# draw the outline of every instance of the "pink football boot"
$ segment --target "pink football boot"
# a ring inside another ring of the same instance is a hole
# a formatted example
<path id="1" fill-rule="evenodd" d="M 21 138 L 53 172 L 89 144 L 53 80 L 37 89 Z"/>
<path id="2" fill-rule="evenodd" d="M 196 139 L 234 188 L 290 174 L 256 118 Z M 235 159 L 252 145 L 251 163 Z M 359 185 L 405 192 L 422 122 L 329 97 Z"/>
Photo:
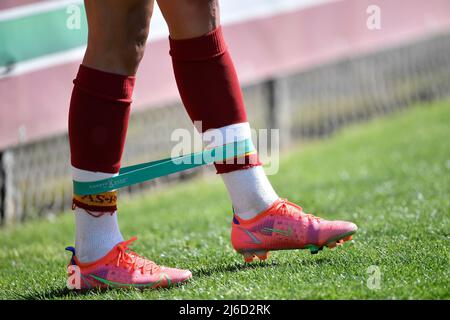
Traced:
<path id="1" fill-rule="evenodd" d="M 192 277 L 191 271 L 160 266 L 151 261 L 139 256 L 128 248 L 129 244 L 137 239 L 135 237 L 129 240 L 119 243 L 107 254 L 99 260 L 88 263 L 83 263 L 79 262 L 75 254 L 75 250 L 72 246 L 65 249 L 71 251 L 73 255 L 68 266 L 68 283 L 71 288 L 81 290 L 112 287 L 117 288 L 157 288 L 168 287 L 175 284 L 184 282 Z"/>
<path id="2" fill-rule="evenodd" d="M 234 215 L 232 226 L 231 239 L 232 244 L 235 250 L 243 255 L 246 262 L 252 262 L 256 256 L 261 260 L 267 259 L 269 251 L 274 250 L 305 249 L 309 249 L 314 255 L 325 246 L 332 248 L 345 242 L 352 239 L 352 235 L 357 231 L 357 226 L 351 222 L 341 221 L 328 221 L 303 212 L 301 207 L 290 202 L 285 199 L 279 199 L 264 212 L 249 220 L 240 219 L 237 215 Z"/>

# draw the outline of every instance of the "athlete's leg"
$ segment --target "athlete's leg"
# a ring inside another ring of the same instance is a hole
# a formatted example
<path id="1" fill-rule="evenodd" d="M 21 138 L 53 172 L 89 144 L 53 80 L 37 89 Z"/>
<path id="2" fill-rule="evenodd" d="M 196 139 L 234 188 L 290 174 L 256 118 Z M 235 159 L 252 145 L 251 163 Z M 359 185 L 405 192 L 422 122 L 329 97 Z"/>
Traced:
<path id="1" fill-rule="evenodd" d="M 181 96 L 188 113 L 193 121 L 202 121 L 202 131 L 217 129 L 221 130 L 232 129 L 236 137 L 229 135 L 229 139 L 240 138 L 250 138 L 250 132 L 241 90 L 231 57 L 227 49 L 221 31 L 219 17 L 219 5 L 217 0 L 181 0 L 176 2 L 168 0 L 157 0 L 169 27 L 171 50 L 175 75 Z M 250 218 L 267 208 L 278 198 L 261 167 L 256 154 L 251 154 L 242 159 L 239 164 L 216 164 L 217 172 L 221 174 L 230 195 L 236 214 Z"/>
<path id="2" fill-rule="evenodd" d="M 149 26 L 150 20 L 153 10 L 154 0 L 104 0 L 100 1 L 92 0 L 85 0 L 85 5 L 89 29 L 88 44 L 86 52 L 83 61 L 83 65 L 100 70 L 112 73 L 124 75 L 134 75 L 143 56 L 149 31 Z"/>
<path id="3" fill-rule="evenodd" d="M 251 137 L 239 82 L 219 25 L 219 11 L 218 0 L 157 0 L 169 27 L 171 52 L 174 71 L 181 97 L 189 115 L 193 121 L 202 121 L 202 131 L 234 132 L 223 142 L 227 143 Z M 246 261 L 251 261 L 255 255 L 265 260 L 269 250 L 309 247 L 314 252 L 325 245 L 335 245 L 337 241 L 347 240 L 356 230 L 355 224 L 338 221 L 326 221 L 303 213 L 301 208 L 285 200 L 278 198 L 259 163 L 256 154 L 246 156 L 244 161 L 236 160 L 234 164 L 216 164 L 217 171 L 224 180 L 236 214 L 233 220 L 232 241 L 234 248 L 245 255 Z"/>
<path id="4" fill-rule="evenodd" d="M 193 38 L 201 36 L 217 28 L 220 24 L 220 16 L 218 0 L 181 0 L 177 1 L 165 0 L 156 0 L 168 25 L 171 38 L 176 40 Z"/>
<path id="5" fill-rule="evenodd" d="M 69 115 L 69 137 L 74 180 L 83 181 L 95 181 L 116 175 L 119 171 L 122 153 L 126 135 L 135 74 L 144 52 L 154 0 L 85 0 L 89 29 L 88 44 L 85 56 L 74 83 Z M 127 246 L 133 239 L 124 242 L 117 223 L 116 191 L 96 195 L 83 196 L 74 195 L 73 205 L 76 218 L 76 249 L 67 248 L 74 253 L 70 264 L 78 267 L 82 279 L 81 288 L 104 287 L 164 287 L 187 280 L 191 275 L 190 271 L 168 268 L 162 268 L 130 251 Z M 69 275 L 73 279 L 73 273 L 70 268 Z"/>
<path id="6" fill-rule="evenodd" d="M 135 73 L 143 55 L 148 32 L 153 0 L 101 0 L 85 0 L 89 30 L 87 50 L 74 83 L 69 115 L 69 133 L 74 180 L 94 181 L 114 175 L 118 172 L 126 134 Z M 76 212 L 76 246 L 78 260 L 85 262 L 95 260 L 103 256 L 122 239 L 117 223 L 115 200 L 115 192 L 111 192 L 102 198 L 92 199 L 85 197 L 74 196 L 74 205 Z M 98 199 L 114 199 L 114 201 L 99 201 Z M 107 211 L 113 214 L 102 214 Z"/>

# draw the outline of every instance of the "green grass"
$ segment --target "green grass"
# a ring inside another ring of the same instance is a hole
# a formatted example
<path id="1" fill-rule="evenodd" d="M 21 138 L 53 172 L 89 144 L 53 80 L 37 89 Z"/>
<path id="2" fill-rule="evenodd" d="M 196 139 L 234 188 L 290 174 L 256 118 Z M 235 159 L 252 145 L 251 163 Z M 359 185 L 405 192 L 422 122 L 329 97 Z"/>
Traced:
<path id="1" fill-rule="evenodd" d="M 360 225 L 354 242 L 333 250 L 325 249 L 317 255 L 311 255 L 308 250 L 273 252 L 269 261 L 246 265 L 241 256 L 233 251 L 229 239 L 231 217 L 229 200 L 219 177 L 210 176 L 121 201 L 119 218 L 125 237 L 136 235 L 140 238 L 134 248 L 139 252 L 163 265 L 190 268 L 195 278 L 183 287 L 155 291 L 115 290 L 77 294 L 65 289 L 65 266 L 70 255 L 62 249 L 74 243 L 73 218 L 71 214 L 65 214 L 51 220 L 36 221 L 0 231 L 0 298 L 94 299 L 302 299 L 373 299 L 377 298 L 400 299 L 450 299 L 449 264 L 450 122 L 449 100 L 431 105 L 412 108 L 388 118 L 380 119 L 348 128 L 328 140 L 302 145 L 283 155 L 279 173 L 270 178 L 280 195 L 300 204 L 309 212 L 328 218 L 348 219 Z M 381 275 L 380 288 L 376 290 L 368 288 L 367 283 L 371 275 L 370 266 L 378 266 Z"/>

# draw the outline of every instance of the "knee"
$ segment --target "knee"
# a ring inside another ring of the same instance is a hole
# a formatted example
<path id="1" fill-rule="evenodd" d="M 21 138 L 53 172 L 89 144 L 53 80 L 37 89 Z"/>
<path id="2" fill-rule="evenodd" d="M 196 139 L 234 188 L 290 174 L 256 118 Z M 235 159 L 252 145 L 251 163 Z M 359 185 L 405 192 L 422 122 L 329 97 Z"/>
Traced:
<path id="1" fill-rule="evenodd" d="M 145 51 L 148 36 L 151 13 L 139 11 L 132 11 L 123 16 L 119 19 L 113 19 L 108 23 L 89 31 L 88 45 L 85 58 L 97 67 L 106 71 L 123 74 L 135 74 Z"/>
<path id="2" fill-rule="evenodd" d="M 125 63 L 126 62 L 133 66 L 137 67 L 143 57 L 149 33 L 149 25 L 152 12 L 144 12 L 141 10 L 130 12 L 126 17 L 120 43 L 116 49 L 120 59 Z"/>
<path id="3" fill-rule="evenodd" d="M 217 2 L 217 0 L 181 0 L 180 2 L 185 9 L 189 9 L 194 12 L 198 12 L 206 9 L 212 7 L 215 2 Z"/>
<path id="4" fill-rule="evenodd" d="M 122 40 L 114 44 L 111 51 L 112 58 L 114 59 L 117 64 L 121 65 L 128 70 L 137 70 L 138 67 L 144 55 L 145 51 L 148 34 L 148 29 L 146 30 L 128 30 L 125 34 Z"/>
<path id="5" fill-rule="evenodd" d="M 182 16 L 182 20 L 184 20 L 190 24 L 196 24 L 203 25 L 207 22 L 213 22 L 218 19 L 219 13 L 218 0 L 181 0 L 179 4 L 180 4 L 180 16 Z"/>
<path id="6" fill-rule="evenodd" d="M 170 3 L 173 0 L 162 0 L 160 6 L 169 28 L 172 37 L 178 39 L 189 38 L 199 36 L 208 32 L 215 28 L 219 25 L 219 9 L 218 0 L 179 0 L 176 4 Z M 163 2 L 170 2 L 167 4 Z"/>

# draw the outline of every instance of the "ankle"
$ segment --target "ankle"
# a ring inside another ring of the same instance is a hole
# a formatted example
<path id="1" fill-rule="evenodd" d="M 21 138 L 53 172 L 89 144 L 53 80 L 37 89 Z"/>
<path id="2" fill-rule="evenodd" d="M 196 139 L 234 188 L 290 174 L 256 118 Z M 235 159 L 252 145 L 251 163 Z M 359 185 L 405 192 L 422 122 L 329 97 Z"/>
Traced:
<path id="1" fill-rule="evenodd" d="M 75 208 L 76 230 L 76 242 L 75 240 L 76 255 L 80 262 L 85 263 L 95 261 L 106 255 L 114 246 L 123 241 L 123 237 L 118 226 L 117 215 L 116 211 L 112 214 L 108 213 L 98 216 L 91 215 L 81 208 Z"/>

